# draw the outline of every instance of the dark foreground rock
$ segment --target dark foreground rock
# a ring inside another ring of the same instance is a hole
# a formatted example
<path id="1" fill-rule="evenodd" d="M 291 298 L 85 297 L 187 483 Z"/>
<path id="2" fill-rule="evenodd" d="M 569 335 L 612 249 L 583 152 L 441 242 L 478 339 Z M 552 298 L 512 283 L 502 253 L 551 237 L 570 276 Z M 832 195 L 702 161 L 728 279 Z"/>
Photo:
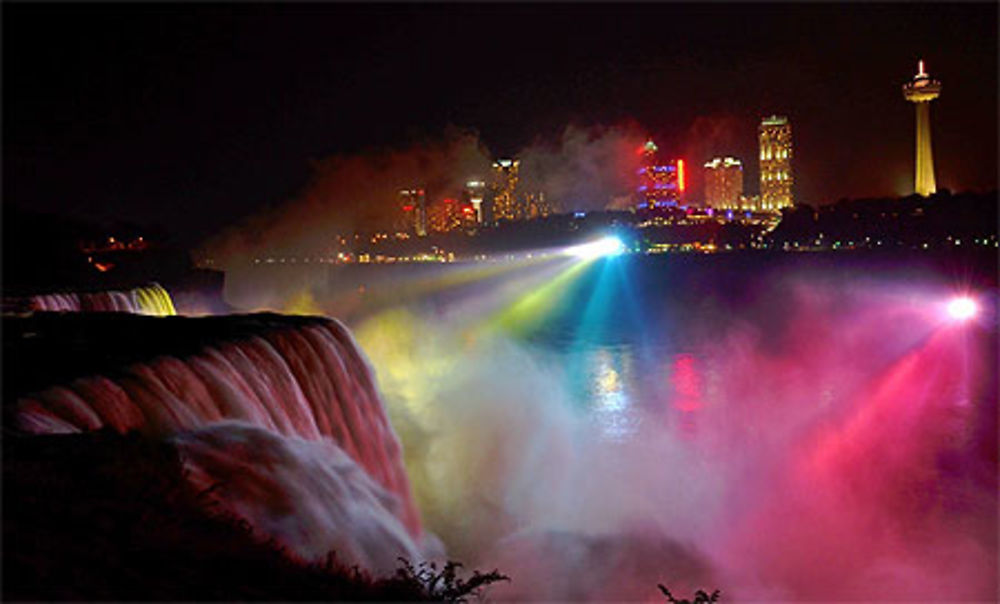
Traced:
<path id="1" fill-rule="evenodd" d="M 206 507 L 204 497 L 184 479 L 181 462 L 173 446 L 131 434 L 121 436 L 109 430 L 89 434 L 27 437 L 7 435 L 3 440 L 3 600 L 169 601 L 200 600 L 232 601 L 241 600 L 427 600 L 422 585 L 399 576 L 377 581 L 333 561 L 321 566 L 296 563 L 272 543 L 264 542 L 244 521 Z"/>

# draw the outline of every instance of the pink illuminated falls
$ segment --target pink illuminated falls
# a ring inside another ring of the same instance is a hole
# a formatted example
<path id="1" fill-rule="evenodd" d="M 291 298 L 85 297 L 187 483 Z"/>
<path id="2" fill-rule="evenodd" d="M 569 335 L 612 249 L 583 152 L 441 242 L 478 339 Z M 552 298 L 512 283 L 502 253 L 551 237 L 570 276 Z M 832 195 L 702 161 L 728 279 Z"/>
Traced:
<path id="1" fill-rule="evenodd" d="M 302 559 L 315 560 L 334 549 L 340 560 L 380 573 L 395 569 L 397 556 L 421 558 L 422 529 L 402 460 L 400 443 L 387 417 L 370 369 L 346 327 L 330 319 L 249 315 L 200 319 L 173 317 L 158 319 L 122 316 L 117 330 L 124 332 L 157 322 L 149 337 L 168 339 L 191 333 L 211 333 L 207 341 L 172 354 L 155 354 L 67 380 L 19 397 L 16 420 L 23 431 L 39 434 L 71 433 L 109 428 L 122 432 L 137 430 L 150 436 L 170 438 L 179 448 L 196 486 L 211 490 L 218 501 Z M 50 319 L 68 321 L 74 317 L 65 315 Z"/>

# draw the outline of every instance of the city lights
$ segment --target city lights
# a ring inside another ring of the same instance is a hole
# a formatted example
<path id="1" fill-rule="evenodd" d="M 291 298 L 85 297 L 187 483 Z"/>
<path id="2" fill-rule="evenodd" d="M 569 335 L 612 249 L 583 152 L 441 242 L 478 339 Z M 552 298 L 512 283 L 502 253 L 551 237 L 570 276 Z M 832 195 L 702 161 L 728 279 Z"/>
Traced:
<path id="1" fill-rule="evenodd" d="M 793 184 L 791 163 L 792 153 L 791 127 L 786 116 L 773 115 L 763 119 L 758 129 L 761 162 L 760 163 L 760 209 L 768 212 L 794 206 L 792 191 Z"/>
<path id="2" fill-rule="evenodd" d="M 709 207 L 730 210 L 741 208 L 740 198 L 743 194 L 743 172 L 742 163 L 736 157 L 716 157 L 704 164 L 705 174 L 705 202 Z"/>

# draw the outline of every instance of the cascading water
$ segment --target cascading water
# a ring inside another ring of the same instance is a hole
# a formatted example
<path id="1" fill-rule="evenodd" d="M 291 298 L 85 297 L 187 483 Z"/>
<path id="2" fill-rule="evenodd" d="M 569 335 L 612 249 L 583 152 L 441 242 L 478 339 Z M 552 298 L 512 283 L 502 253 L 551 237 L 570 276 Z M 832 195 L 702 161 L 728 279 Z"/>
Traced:
<path id="1" fill-rule="evenodd" d="M 155 319 L 125 315 L 106 315 L 119 341 L 101 344 L 111 352 L 135 349 L 144 338 L 161 339 L 166 349 L 189 335 L 211 333 L 207 345 L 184 345 L 180 353 L 168 355 L 142 353 L 134 360 L 127 357 L 18 397 L 15 419 L 20 430 L 35 434 L 74 433 L 110 427 L 119 432 L 137 430 L 150 436 L 168 438 L 177 445 L 190 472 L 189 479 L 200 489 L 212 488 L 212 496 L 231 511 L 249 520 L 256 529 L 305 560 L 317 560 L 334 550 L 340 560 L 381 574 L 396 568 L 396 557 L 422 558 L 422 530 L 403 465 L 400 444 L 388 421 L 368 364 L 347 329 L 337 321 L 317 318 L 285 318 L 272 315 L 249 315 L 198 319 L 177 317 Z M 35 315 L 35 333 L 77 329 L 100 329 L 74 315 Z"/>
<path id="2" fill-rule="evenodd" d="M 56 293 L 31 296 L 27 301 L 27 308 L 38 311 L 100 312 L 122 312 L 158 316 L 177 315 L 169 293 L 159 284 L 154 283 L 149 285 L 126 291 L 104 291 L 88 293 Z"/>

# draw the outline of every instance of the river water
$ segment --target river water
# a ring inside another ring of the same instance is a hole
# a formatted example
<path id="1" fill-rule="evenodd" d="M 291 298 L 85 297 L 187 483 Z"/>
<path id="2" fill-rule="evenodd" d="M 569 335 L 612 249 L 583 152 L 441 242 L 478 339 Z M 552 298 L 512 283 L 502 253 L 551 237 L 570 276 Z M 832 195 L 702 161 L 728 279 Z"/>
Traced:
<path id="1" fill-rule="evenodd" d="M 226 283 L 229 302 L 238 307 L 327 313 L 346 318 L 374 366 L 395 427 L 403 440 L 407 466 L 425 525 L 443 540 L 449 555 L 477 568 L 498 567 L 515 580 L 494 590 L 495 598 L 657 599 L 657 582 L 680 592 L 717 588 L 737 600 L 991 600 L 997 596 L 997 352 L 995 259 L 826 255 L 761 256 L 611 257 L 588 262 L 552 259 L 513 265 L 296 269 L 235 275 Z M 970 321 L 953 321 L 946 312 L 947 300 L 966 292 L 976 297 L 981 312 Z"/>

